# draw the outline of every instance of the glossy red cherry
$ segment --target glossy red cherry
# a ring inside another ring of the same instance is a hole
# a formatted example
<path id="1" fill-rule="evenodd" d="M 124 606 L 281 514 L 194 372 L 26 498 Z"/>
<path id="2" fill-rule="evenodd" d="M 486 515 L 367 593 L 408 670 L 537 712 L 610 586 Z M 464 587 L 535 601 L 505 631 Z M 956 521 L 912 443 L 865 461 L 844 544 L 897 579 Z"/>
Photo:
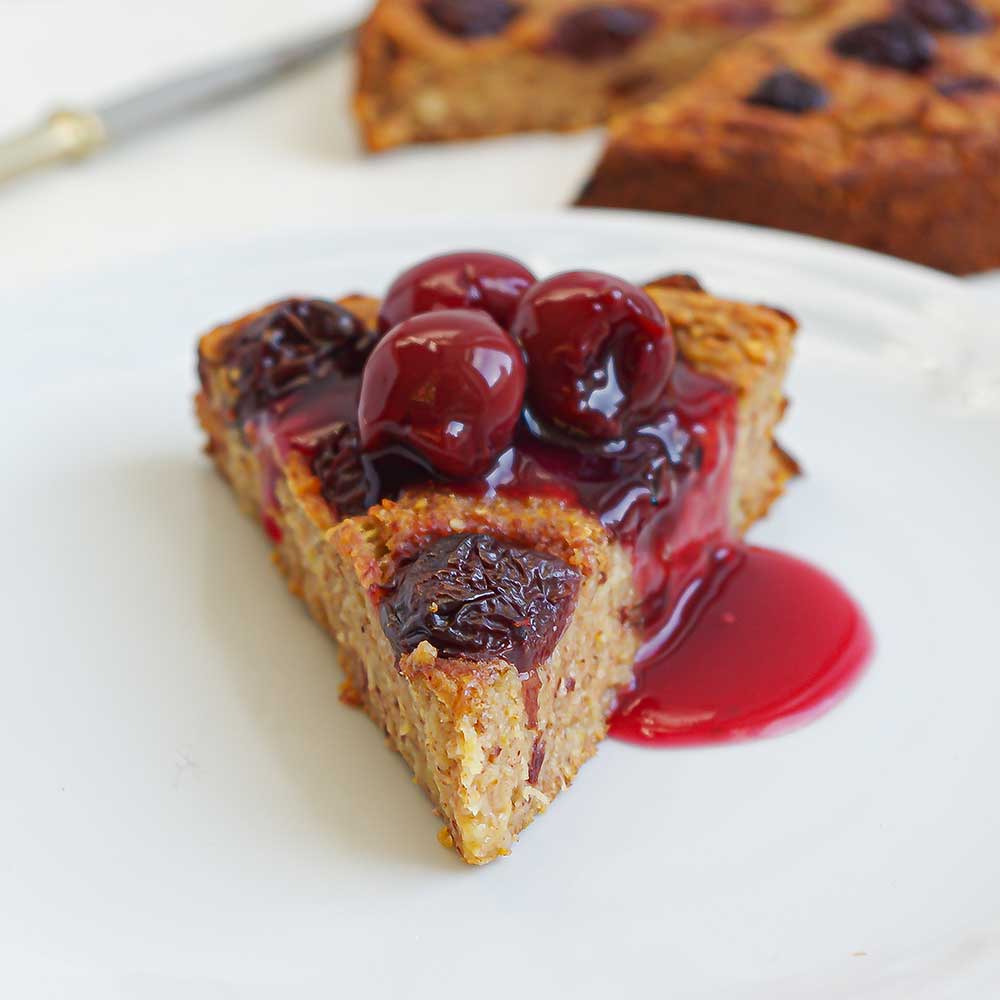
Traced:
<path id="1" fill-rule="evenodd" d="M 571 430 L 604 439 L 622 437 L 652 415 L 660 404 L 677 355 L 671 328 L 654 302 L 642 289 L 618 278 L 597 272 L 576 271 L 556 275 L 533 286 L 523 297 L 510 330 L 527 352 L 529 369 L 528 398 L 534 413 Z"/>
<path id="2" fill-rule="evenodd" d="M 427 259 L 404 272 L 395 279 L 382 302 L 379 319 L 380 329 L 385 332 L 397 324 L 416 315 L 442 309 L 482 309 L 505 328 L 509 327 L 514 311 L 527 288 L 535 282 L 535 276 L 521 263 L 506 256 L 483 252 L 457 252 Z"/>
<path id="3" fill-rule="evenodd" d="M 522 408 L 526 381 L 525 362 L 515 341 L 485 313 L 471 310 L 441 310 L 408 319 L 394 327 L 378 342 L 363 371 L 359 407 L 359 427 L 363 449 L 371 452 L 400 444 L 415 452 L 443 476 L 456 479 L 472 478 L 486 473 L 499 453 L 508 447 Z"/>

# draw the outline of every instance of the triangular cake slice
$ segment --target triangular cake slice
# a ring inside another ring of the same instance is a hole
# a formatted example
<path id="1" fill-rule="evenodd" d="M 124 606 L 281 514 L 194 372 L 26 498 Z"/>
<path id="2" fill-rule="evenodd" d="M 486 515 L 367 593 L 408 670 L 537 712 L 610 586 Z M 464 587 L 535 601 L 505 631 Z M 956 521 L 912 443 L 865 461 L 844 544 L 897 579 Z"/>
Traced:
<path id="1" fill-rule="evenodd" d="M 717 299 L 683 276 L 649 284 L 645 292 L 669 323 L 678 353 L 667 390 L 641 431 L 608 446 L 559 433 L 541 434 L 527 408 L 508 447 L 481 482 L 450 481 L 444 476 L 374 476 L 371 454 L 360 443 L 356 414 L 380 303 L 357 295 L 333 303 L 302 299 L 278 303 L 207 333 L 200 342 L 198 416 L 208 436 L 207 450 L 246 511 L 263 521 L 290 586 L 338 643 L 346 700 L 363 706 L 408 763 L 447 826 L 441 835 L 470 863 L 485 863 L 509 851 L 518 833 L 569 784 L 604 736 L 617 691 L 630 684 L 643 629 L 664 613 L 715 543 L 742 533 L 778 496 L 795 467 L 771 436 L 785 406 L 782 387 L 796 323 L 781 310 Z"/>
<path id="2" fill-rule="evenodd" d="M 847 0 L 808 22 L 766 29 L 728 49 L 695 79 L 658 100 L 613 119 L 604 155 L 578 200 L 583 205 L 669 211 L 753 223 L 820 236 L 892 254 L 959 274 L 1000 266 L 1000 0 Z"/>
<path id="3" fill-rule="evenodd" d="M 452 140 L 530 130 L 570 130 L 601 123 L 613 113 L 646 102 L 667 87 L 689 78 L 719 49 L 762 25 L 800 17 L 816 8 L 821 0 L 644 0 L 626 4 L 539 0 L 379 0 L 361 29 L 358 44 L 358 79 L 354 108 L 368 149 L 382 150 L 405 143 Z"/>

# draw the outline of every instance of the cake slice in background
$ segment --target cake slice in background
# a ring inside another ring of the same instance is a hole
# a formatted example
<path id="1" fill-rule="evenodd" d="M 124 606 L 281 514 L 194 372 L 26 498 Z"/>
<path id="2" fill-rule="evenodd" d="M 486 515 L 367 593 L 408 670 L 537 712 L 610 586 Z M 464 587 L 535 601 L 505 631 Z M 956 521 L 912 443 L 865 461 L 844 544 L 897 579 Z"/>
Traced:
<path id="1" fill-rule="evenodd" d="M 463 139 L 530 130 L 570 130 L 599 124 L 616 112 L 646 102 L 665 88 L 690 77 L 719 49 L 764 24 L 802 16 L 819 6 L 819 0 L 641 0 L 633 3 L 589 3 L 569 0 L 380 0 L 362 27 L 358 47 L 359 68 L 354 108 L 368 149 L 381 150 L 407 143 Z"/>
<path id="2" fill-rule="evenodd" d="M 602 158 L 578 199 L 581 205 L 660 210 L 739 221 L 797 231 L 881 251 L 959 274 L 1000 267 L 1000 0 L 901 0 L 848 0 L 809 22 L 766 29 L 722 53 L 694 80 L 647 105 L 614 119 Z"/>

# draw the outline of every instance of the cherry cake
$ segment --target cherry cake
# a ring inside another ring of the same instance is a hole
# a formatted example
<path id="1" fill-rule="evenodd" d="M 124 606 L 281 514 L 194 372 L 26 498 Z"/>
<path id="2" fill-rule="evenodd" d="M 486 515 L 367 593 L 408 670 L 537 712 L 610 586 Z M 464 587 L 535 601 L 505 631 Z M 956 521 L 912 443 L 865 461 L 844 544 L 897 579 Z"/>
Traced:
<path id="1" fill-rule="evenodd" d="M 482 864 L 508 852 L 519 832 L 569 784 L 610 728 L 626 739 L 667 742 L 707 736 L 670 728 L 662 699 L 698 700 L 698 676 L 710 678 L 711 694 L 741 701 L 719 709 L 710 739 L 767 728 L 749 704 L 762 688 L 743 692 L 726 681 L 726 658 L 745 645 L 734 631 L 715 649 L 705 631 L 733 618 L 716 600 L 724 592 L 743 609 L 757 592 L 796 616 L 795 601 L 822 602 L 830 655 L 816 677 L 788 679 L 788 717 L 822 704 L 863 659 L 867 640 L 863 621 L 832 582 L 804 572 L 780 595 L 760 553 L 738 542 L 746 527 L 764 514 L 797 468 L 771 436 L 786 406 L 782 386 L 797 324 L 781 310 L 715 298 L 689 276 L 671 275 L 640 287 L 608 274 L 577 270 L 539 280 L 522 263 L 491 253 L 454 253 L 420 262 L 397 278 L 382 298 L 292 299 L 278 302 L 208 332 L 199 343 L 197 412 L 208 437 L 207 451 L 247 511 L 262 522 L 291 589 L 338 642 L 346 701 L 363 706 L 408 763 L 446 825 L 441 836 L 469 863 Z M 672 655 L 680 666 L 664 688 L 655 664 Z M 674 650 L 696 619 L 710 623 L 686 644 L 687 659 Z M 822 629 L 802 628 L 793 642 L 808 645 Z M 763 652 L 761 663 L 774 661 L 778 642 Z"/>

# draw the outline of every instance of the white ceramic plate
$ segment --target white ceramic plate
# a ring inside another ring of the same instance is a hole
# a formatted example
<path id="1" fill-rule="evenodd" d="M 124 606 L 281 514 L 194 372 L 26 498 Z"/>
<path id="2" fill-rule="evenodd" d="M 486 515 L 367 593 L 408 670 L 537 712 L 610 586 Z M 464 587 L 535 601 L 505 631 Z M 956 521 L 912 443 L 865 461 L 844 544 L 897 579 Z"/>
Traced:
<path id="1" fill-rule="evenodd" d="M 989 997 L 1000 987 L 1000 658 L 997 651 L 997 569 L 1000 564 L 1000 352 L 965 311 L 959 283 L 918 268 L 807 239 L 691 220 L 576 213 L 511 221 L 423 222 L 299 234 L 142 260 L 7 296 L 4 308 L 4 420 L 0 431 L 4 725 L 0 726 L 2 873 L 0 993 L 7 996 L 171 998 L 417 996 L 523 997 L 842 998 Z M 809 470 L 752 537 L 810 558 L 840 577 L 869 611 L 879 648 L 869 673 L 843 705 L 807 728 L 774 740 L 697 750 L 651 751 L 610 741 L 506 860 L 474 870 L 438 846 L 430 806 L 365 717 L 339 704 L 335 651 L 269 565 L 267 544 L 202 458 L 191 412 L 194 336 L 205 327 L 283 293 L 381 289 L 398 268 L 429 252 L 465 245 L 518 254 L 541 272 L 590 265 L 640 279 L 673 269 L 694 270 L 715 292 L 783 305 L 803 319 L 784 440 Z"/>

